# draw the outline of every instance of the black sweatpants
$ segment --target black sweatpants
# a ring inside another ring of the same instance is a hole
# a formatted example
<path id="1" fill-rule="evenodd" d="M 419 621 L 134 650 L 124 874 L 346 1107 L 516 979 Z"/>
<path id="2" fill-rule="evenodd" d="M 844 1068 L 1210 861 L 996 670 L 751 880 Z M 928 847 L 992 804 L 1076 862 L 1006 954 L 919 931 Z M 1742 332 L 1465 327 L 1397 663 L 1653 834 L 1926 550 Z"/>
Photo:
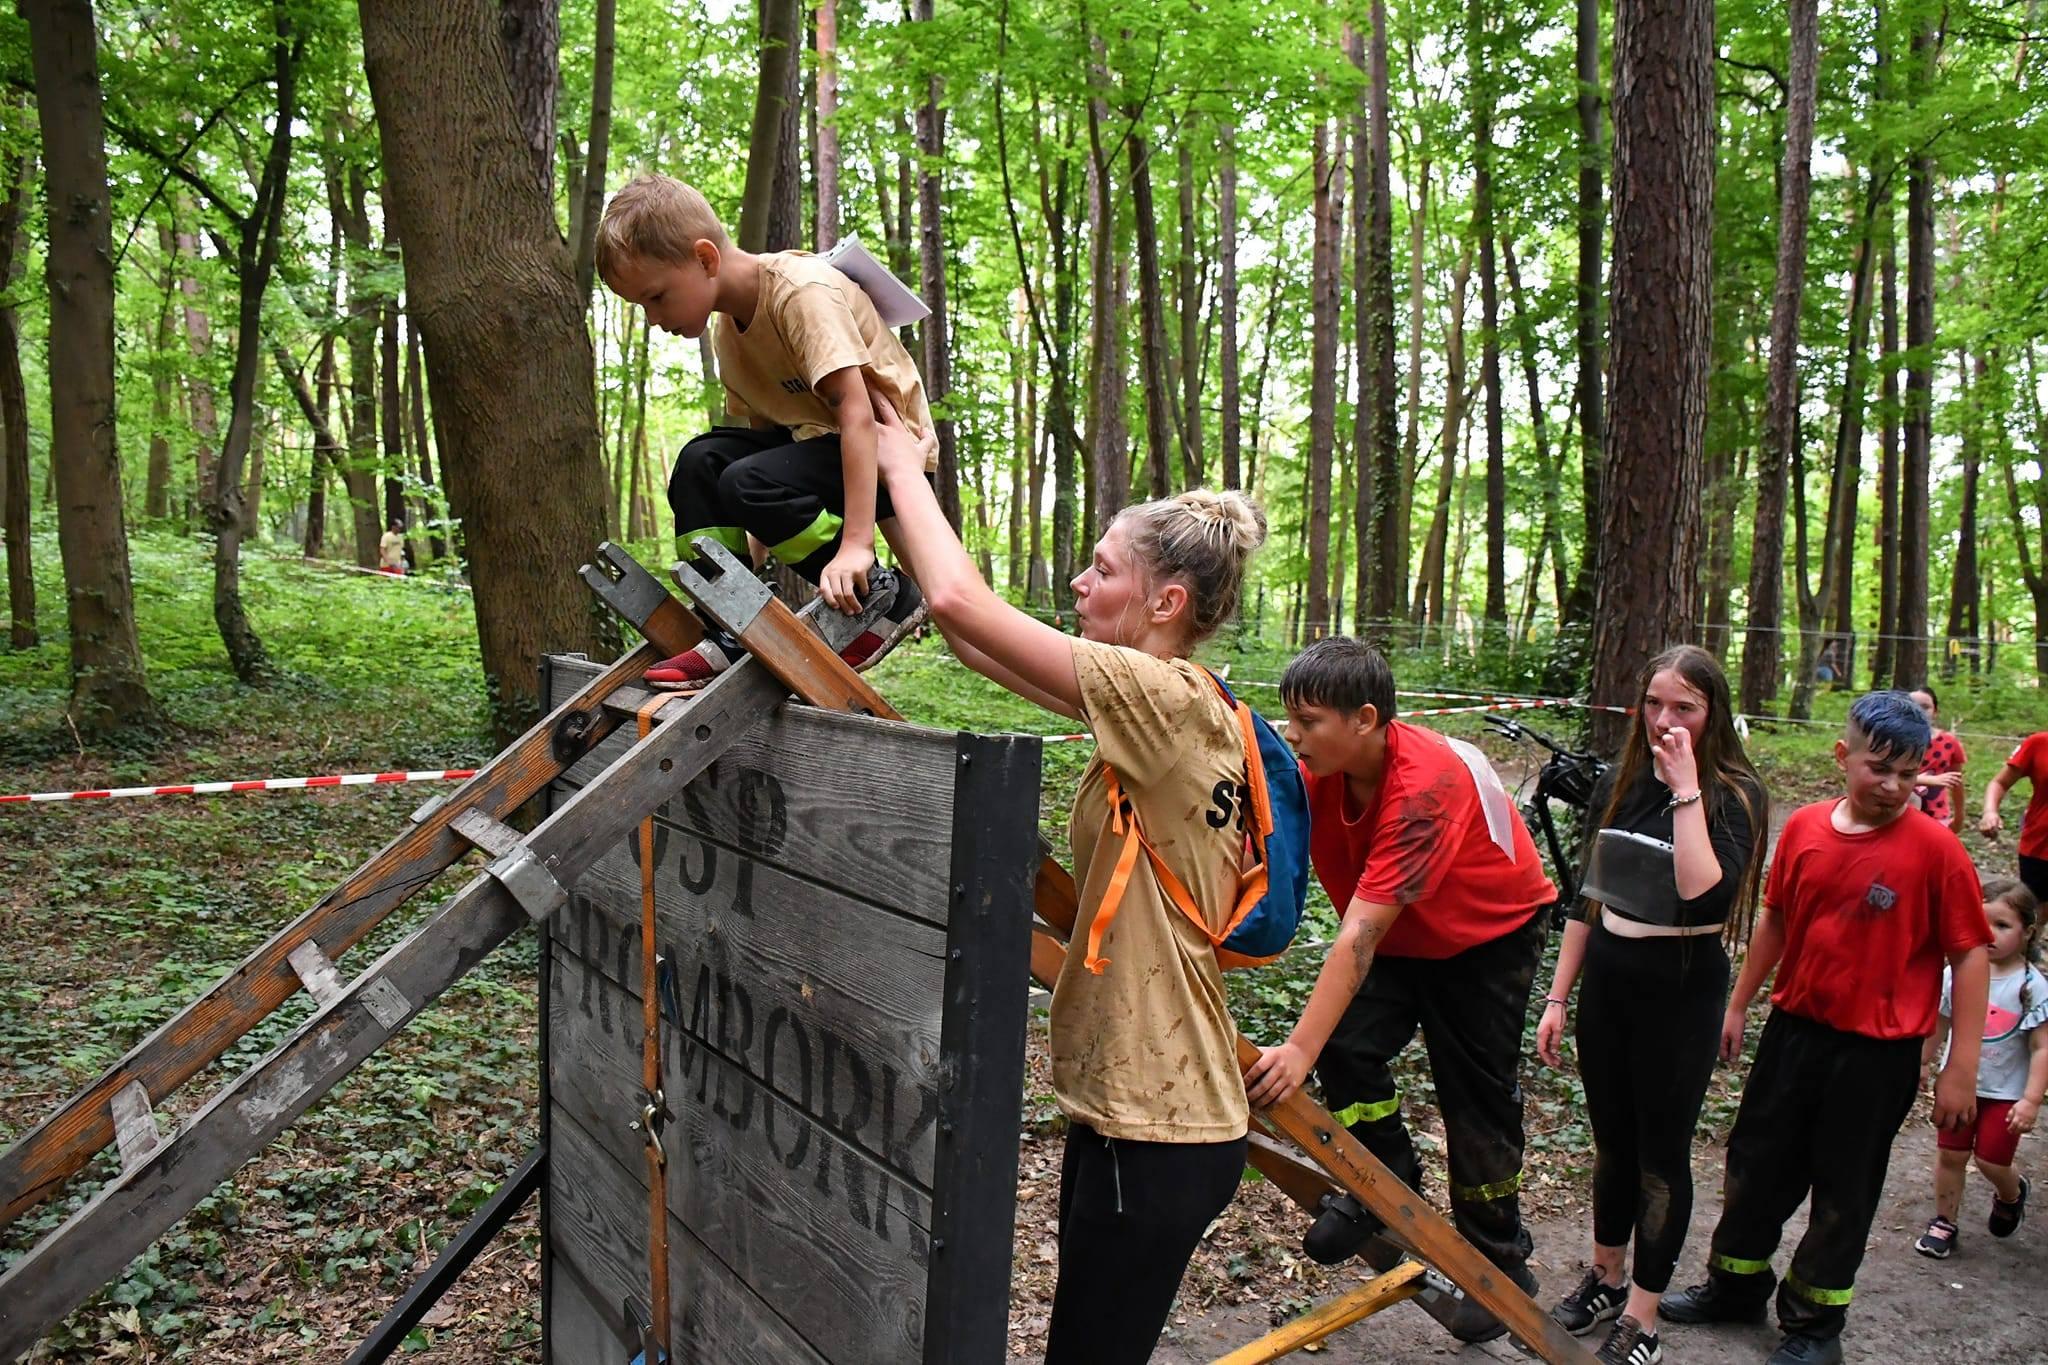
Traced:
<path id="1" fill-rule="evenodd" d="M 745 562 L 749 532 L 784 564 L 814 584 L 839 549 L 845 504 L 839 435 L 833 434 L 797 441 L 787 429 L 716 428 L 687 442 L 677 458 L 667 490 L 683 554 L 688 558 L 694 537 L 712 535 Z M 893 515 L 885 489 L 877 483 L 875 517 L 878 522 Z"/>
<path id="2" fill-rule="evenodd" d="M 1523 1100 L 1518 1078 L 1523 1026 L 1547 916 L 1538 913 L 1506 935 L 1441 960 L 1379 956 L 1324 1047 L 1315 1068 L 1330 1109 L 1370 1151 L 1409 1187 L 1420 1189 L 1422 1166 L 1404 1122 L 1389 1063 L 1421 1029 L 1446 1133 L 1452 1213 L 1458 1230 L 1497 1265 L 1512 1272 L 1523 1266 L 1532 1245 L 1518 1213 L 1524 1141 Z"/>
<path id="3" fill-rule="evenodd" d="M 2022 883 L 2040 899 L 2048 902 L 2048 859 L 2041 859 L 2020 855 L 2017 860 L 2018 866 L 2018 876 Z"/>
<path id="4" fill-rule="evenodd" d="M 1775 1009 L 1763 1032 L 1728 1147 L 1722 1216 L 1713 1236 L 1709 1275 L 1732 1302 L 1762 1305 L 1775 1284 L 1770 1261 L 1786 1221 L 1811 1191 L 1810 1221 L 1777 1294 L 1778 1323 L 1788 1332 L 1829 1339 L 1841 1332 L 1868 1235 L 1881 1198 L 1893 1140 L 1911 1109 L 1918 1087 L 1921 1039 L 1882 1040 L 1843 1031 Z"/>
<path id="5" fill-rule="evenodd" d="M 1668 1287 L 1689 1226 L 1694 1196 L 1690 1160 L 1693 1136 L 1716 1057 L 1729 980 L 1729 959 L 1718 936 L 1625 939 L 1595 924 L 1588 935 L 1575 1035 L 1586 1106 L 1594 1138 L 1593 1207 L 1595 1243 L 1615 1248 L 1633 1242 L 1633 1280 L 1641 1288 L 1660 1294 Z"/>
<path id="6" fill-rule="evenodd" d="M 1244 1138 L 1213 1144 L 1175 1144 L 1107 1138 L 1083 1123 L 1070 1125 L 1063 1154 L 1059 1203 L 1059 1271 L 1049 1329 L 1046 1365 L 1143 1365 L 1154 1351 L 1191 1256 L 1208 1224 L 1230 1203 L 1243 1174 L 1247 1144 Z"/>

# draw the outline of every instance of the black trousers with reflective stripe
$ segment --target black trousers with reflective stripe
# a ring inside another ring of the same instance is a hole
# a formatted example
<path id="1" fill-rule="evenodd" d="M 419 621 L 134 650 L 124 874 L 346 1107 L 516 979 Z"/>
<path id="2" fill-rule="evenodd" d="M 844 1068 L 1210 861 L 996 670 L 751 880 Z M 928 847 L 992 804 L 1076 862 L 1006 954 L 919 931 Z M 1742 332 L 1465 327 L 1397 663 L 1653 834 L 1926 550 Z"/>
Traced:
<path id="1" fill-rule="evenodd" d="M 739 527 L 773 549 L 819 525 L 821 515 L 844 516 L 845 502 L 839 435 L 833 434 L 797 441 L 786 428 L 769 431 L 719 427 L 694 438 L 679 453 L 666 491 L 679 536 L 712 527 Z M 840 547 L 836 523 L 828 538 L 785 561 L 788 567 L 813 583 Z M 878 522 L 893 515 L 885 489 L 877 484 L 875 517 Z M 681 548 L 686 558 L 693 553 L 686 542 Z"/>
<path id="2" fill-rule="evenodd" d="M 1545 916 L 1534 912 L 1526 923 L 1505 935 L 1441 960 L 1378 956 L 1316 1063 L 1316 1073 L 1332 1112 L 1363 1104 L 1386 1110 L 1350 1123 L 1350 1131 L 1402 1181 L 1420 1190 L 1422 1165 L 1398 1107 L 1398 1094 L 1389 1065 L 1421 1029 L 1446 1136 L 1452 1214 L 1459 1231 L 1496 1264 L 1511 1271 L 1524 1264 L 1532 1244 L 1520 1218 L 1518 1193 L 1524 1144 L 1519 1068 L 1527 1006 L 1545 932 Z"/>
<path id="3" fill-rule="evenodd" d="M 1891 1147 L 1918 1093 L 1920 1039 L 1881 1040 L 1843 1031 L 1776 1009 L 1764 1028 L 1727 1151 L 1722 1215 L 1713 1236 L 1709 1275 L 1733 1301 L 1760 1304 L 1770 1296 L 1775 1281 L 1769 1264 L 1790 1215 L 1811 1195 L 1809 1222 L 1777 1294 L 1778 1319 L 1783 1330 L 1826 1339 L 1839 1334 L 1846 1319 L 1848 1300 L 1883 1191 Z"/>

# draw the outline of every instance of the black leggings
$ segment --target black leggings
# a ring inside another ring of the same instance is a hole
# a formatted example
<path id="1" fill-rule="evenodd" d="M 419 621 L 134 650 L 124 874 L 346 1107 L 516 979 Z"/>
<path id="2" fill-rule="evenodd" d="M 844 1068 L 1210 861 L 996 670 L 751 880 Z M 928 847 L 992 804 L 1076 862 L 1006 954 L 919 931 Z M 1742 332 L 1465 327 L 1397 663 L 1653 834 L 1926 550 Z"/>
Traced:
<path id="1" fill-rule="evenodd" d="M 1151 1358 L 1189 1261 L 1207 1225 L 1229 1204 L 1243 1174 L 1247 1144 L 1244 1138 L 1213 1144 L 1173 1144 L 1107 1138 L 1078 1122 L 1069 1128 L 1063 1156 L 1059 1202 L 1059 1269 L 1046 1356 L 1047 1365 L 1141 1365 Z"/>
<path id="2" fill-rule="evenodd" d="M 1602 1247 L 1634 1243 L 1633 1278 L 1638 1287 L 1661 1294 L 1668 1286 L 1689 1226 L 1693 1197 L 1690 1161 L 1694 1132 L 1716 1056 L 1729 979 L 1729 959 L 1718 937 L 1626 939 L 1595 924 L 1589 934 L 1580 991 L 1576 1036 L 1580 1069 L 1595 1148 L 1593 1183 L 1594 1239 Z"/>

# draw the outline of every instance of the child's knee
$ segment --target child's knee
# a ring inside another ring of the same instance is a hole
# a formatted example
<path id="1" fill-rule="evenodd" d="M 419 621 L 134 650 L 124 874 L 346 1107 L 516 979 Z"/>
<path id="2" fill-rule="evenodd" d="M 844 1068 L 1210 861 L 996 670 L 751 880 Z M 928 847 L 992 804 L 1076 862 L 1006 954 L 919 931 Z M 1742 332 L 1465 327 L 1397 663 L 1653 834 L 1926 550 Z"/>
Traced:
<path id="1" fill-rule="evenodd" d="M 1941 1166 L 1948 1169 L 1958 1171 L 1965 1169 L 1972 1159 L 1972 1153 L 1967 1149 L 1940 1148 L 1938 1152 L 1938 1159 Z"/>
<path id="2" fill-rule="evenodd" d="M 2006 1184 L 2014 1175 L 2014 1168 L 2010 1165 L 1993 1163 L 1980 1155 L 1974 1158 L 1974 1164 L 1978 1172 L 1987 1180 L 2000 1185 Z"/>

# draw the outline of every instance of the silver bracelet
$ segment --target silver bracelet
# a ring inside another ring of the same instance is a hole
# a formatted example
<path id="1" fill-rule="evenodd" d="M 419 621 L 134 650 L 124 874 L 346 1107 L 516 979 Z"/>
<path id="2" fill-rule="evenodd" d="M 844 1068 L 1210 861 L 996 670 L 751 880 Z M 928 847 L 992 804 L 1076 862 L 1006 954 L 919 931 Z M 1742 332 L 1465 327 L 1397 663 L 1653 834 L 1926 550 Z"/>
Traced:
<path id="1" fill-rule="evenodd" d="M 1680 796 L 1674 793 L 1669 800 L 1666 809 L 1674 812 L 1681 807 L 1698 803 L 1702 800 L 1703 790 L 1695 790 L 1692 794 L 1685 796 Z"/>

